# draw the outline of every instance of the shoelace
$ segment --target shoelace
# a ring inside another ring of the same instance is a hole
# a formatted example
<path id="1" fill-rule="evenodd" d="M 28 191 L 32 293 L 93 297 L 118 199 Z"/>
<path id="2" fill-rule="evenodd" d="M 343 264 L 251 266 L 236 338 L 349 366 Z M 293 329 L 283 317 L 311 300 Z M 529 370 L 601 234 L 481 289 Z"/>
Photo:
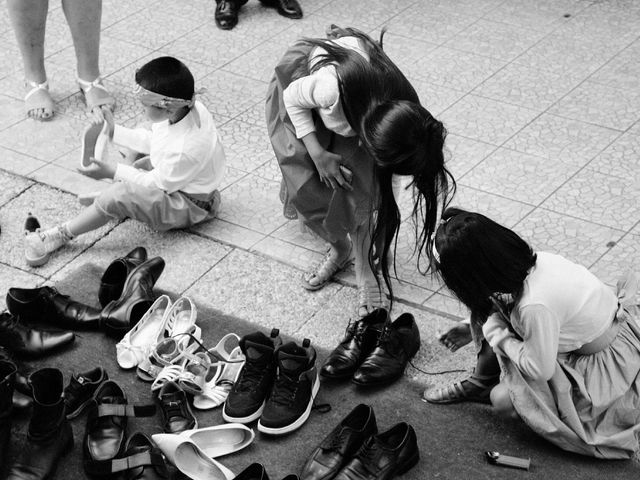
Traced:
<path id="1" fill-rule="evenodd" d="M 277 404 L 287 406 L 292 404 L 299 387 L 299 382 L 287 376 L 286 374 L 279 372 L 271 395 L 271 401 Z"/>
<path id="2" fill-rule="evenodd" d="M 237 392 L 244 392 L 251 391 L 256 384 L 259 383 L 264 375 L 265 367 L 265 363 L 259 361 L 247 359 L 233 390 Z"/>
<path id="3" fill-rule="evenodd" d="M 345 439 L 348 435 L 348 432 L 343 428 L 340 432 L 331 439 L 331 443 L 326 447 L 324 449 L 328 451 L 339 451 L 341 446 L 345 444 Z"/>

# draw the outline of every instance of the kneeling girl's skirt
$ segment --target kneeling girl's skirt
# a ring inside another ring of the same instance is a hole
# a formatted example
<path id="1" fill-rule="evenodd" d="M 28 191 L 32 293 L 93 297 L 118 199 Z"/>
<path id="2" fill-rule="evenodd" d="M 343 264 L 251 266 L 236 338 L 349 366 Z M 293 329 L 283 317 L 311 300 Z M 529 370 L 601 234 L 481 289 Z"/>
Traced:
<path id="1" fill-rule="evenodd" d="M 499 356 L 502 372 L 501 382 L 508 388 L 512 402 L 518 414 L 531 429 L 549 441 L 566 450 L 600 458 L 615 459 L 630 458 L 638 448 L 637 434 L 640 430 L 640 312 L 640 306 L 633 304 L 637 290 L 637 280 L 632 274 L 618 282 L 619 307 L 612 326 L 617 333 L 610 343 L 598 351 L 588 354 L 578 351 L 559 354 L 554 375 L 547 381 L 534 381 L 522 375 L 519 370 L 508 358 Z"/>

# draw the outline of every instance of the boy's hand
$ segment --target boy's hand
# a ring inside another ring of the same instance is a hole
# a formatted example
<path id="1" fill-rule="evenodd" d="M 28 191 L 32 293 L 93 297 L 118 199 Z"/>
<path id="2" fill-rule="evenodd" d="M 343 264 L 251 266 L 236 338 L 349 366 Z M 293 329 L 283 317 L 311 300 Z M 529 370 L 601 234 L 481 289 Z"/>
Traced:
<path id="1" fill-rule="evenodd" d="M 107 178 L 109 179 L 113 179 L 115 175 L 116 167 L 109 163 L 93 158 L 91 158 L 92 168 L 85 170 L 79 170 L 82 174 L 87 176 L 98 180 Z"/>
<path id="2" fill-rule="evenodd" d="M 150 161 L 150 156 L 147 155 L 138 159 L 133 162 L 132 166 L 139 169 L 148 171 L 152 169 L 153 167 Z"/>

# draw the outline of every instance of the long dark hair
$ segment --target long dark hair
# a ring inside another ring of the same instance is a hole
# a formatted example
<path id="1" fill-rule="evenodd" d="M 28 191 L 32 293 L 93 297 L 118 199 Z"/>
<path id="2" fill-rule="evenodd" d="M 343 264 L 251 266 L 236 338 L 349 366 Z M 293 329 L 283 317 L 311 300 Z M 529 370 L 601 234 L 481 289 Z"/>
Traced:
<path id="1" fill-rule="evenodd" d="M 490 312 L 492 305 L 490 298 L 494 293 L 506 293 L 518 297 L 522 290 L 525 279 L 531 269 L 535 265 L 537 257 L 528 243 L 513 231 L 481 214 L 454 208 L 447 208 L 442 215 L 442 219 L 431 245 L 430 253 L 433 264 L 447 287 L 473 312 L 485 318 Z M 437 254 L 433 252 L 434 244 Z"/>
<path id="2" fill-rule="evenodd" d="M 336 67 L 341 103 L 348 122 L 357 134 L 374 161 L 374 173 L 377 179 L 379 194 L 376 205 L 377 213 L 373 226 L 369 264 L 374 271 L 377 258 L 387 288 L 392 295 L 389 271 L 389 250 L 394 245 L 394 265 L 398 231 L 400 227 L 401 215 L 392 190 L 392 174 L 413 176 L 410 187 L 415 197 L 412 214 L 415 231 L 415 249 L 419 271 L 427 242 L 436 226 L 439 200 L 446 206 L 456 189 L 455 180 L 446 167 L 443 152 L 446 130 L 443 124 L 437 120 L 421 105 L 416 91 L 404 75 L 382 49 L 384 28 L 378 42 L 355 28 L 345 28 L 343 34 L 356 37 L 368 52 L 369 62 L 357 52 L 323 39 L 304 39 L 309 44 L 320 47 L 326 51 L 311 68 L 311 72 L 330 64 Z"/>

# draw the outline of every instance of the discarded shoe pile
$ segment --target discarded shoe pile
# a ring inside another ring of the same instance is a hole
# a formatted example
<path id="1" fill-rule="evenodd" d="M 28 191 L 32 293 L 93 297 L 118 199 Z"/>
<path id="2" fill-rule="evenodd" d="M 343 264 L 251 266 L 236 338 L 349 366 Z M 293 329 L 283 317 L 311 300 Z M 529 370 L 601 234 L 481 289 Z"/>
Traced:
<path id="1" fill-rule="evenodd" d="M 256 433 L 247 425 L 255 421 L 258 432 L 273 436 L 289 434 L 303 426 L 310 416 L 320 385 L 316 351 L 309 340 L 283 342 L 278 328 L 267 334 L 257 331 L 241 337 L 232 332 L 222 336 L 213 346 L 202 336 L 196 304 L 186 295 L 173 300 L 167 295 L 155 296 L 153 289 L 166 264 L 161 257 L 148 259 L 146 249 L 139 247 L 110 263 L 101 278 L 98 294 L 100 309 L 75 301 L 48 285 L 36 288 L 10 288 L 6 297 L 8 312 L 0 313 L 0 345 L 22 359 L 42 357 L 72 344 L 76 335 L 72 332 L 37 330 L 39 324 L 67 329 L 104 332 L 117 339 L 115 358 L 121 369 L 135 371 L 138 378 L 149 383 L 156 405 L 131 405 L 122 387 L 100 365 L 72 375 L 65 389 L 60 369 L 42 368 L 25 379 L 12 361 L 0 358 L 0 468 L 9 442 L 13 410 L 33 406 L 26 446 L 9 470 L 9 480 L 43 480 L 52 476 L 61 457 L 74 447 L 70 421 L 86 413 L 86 425 L 82 444 L 84 472 L 94 478 L 168 479 L 170 462 L 183 474 L 195 480 L 268 480 L 265 467 L 255 462 L 236 476 L 217 459 L 241 450 L 253 442 Z M 320 444 L 302 468 L 301 480 L 389 479 L 411 468 L 419 459 L 414 430 L 402 422 L 379 434 L 372 408 L 359 404 Z M 354 383 L 365 386 L 388 384 L 400 378 L 421 344 L 414 317 L 405 313 L 392 322 L 386 309 L 380 308 L 350 324 L 343 340 L 327 359 L 319 374 L 330 379 L 351 378 Z M 127 433 L 128 417 L 153 416 L 159 409 L 162 433 L 150 435 L 141 432 Z M 222 406 L 222 417 L 228 424 L 200 427 L 193 409 L 206 410 Z M 293 473 L 284 480 L 300 480 Z"/>

